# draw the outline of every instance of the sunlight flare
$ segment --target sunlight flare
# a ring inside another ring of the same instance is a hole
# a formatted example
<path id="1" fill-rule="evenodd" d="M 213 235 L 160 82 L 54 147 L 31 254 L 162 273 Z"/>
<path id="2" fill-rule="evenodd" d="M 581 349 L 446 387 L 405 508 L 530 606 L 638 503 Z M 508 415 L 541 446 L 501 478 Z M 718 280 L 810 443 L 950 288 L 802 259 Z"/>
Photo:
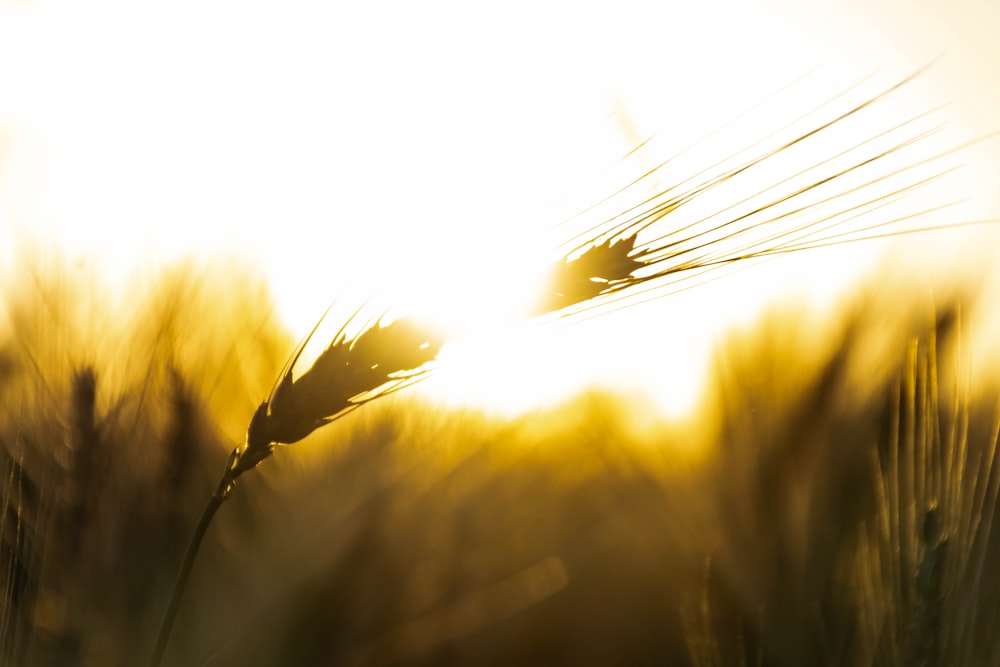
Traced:
<path id="1" fill-rule="evenodd" d="M 154 9 L 113 1 L 84 5 L 51 1 L 0 4 L 0 261 L 7 267 L 23 243 L 62 247 L 71 261 L 122 285 L 182 257 L 237 256 L 257 268 L 277 298 L 276 317 L 300 338 L 334 297 L 357 302 L 374 294 L 400 311 L 421 314 L 462 343 L 465 360 L 478 348 L 484 367 L 532 358 L 533 342 L 501 363 L 507 328 L 538 304 L 540 286 L 572 237 L 601 218 L 574 216 L 668 159 L 671 164 L 590 213 L 616 213 L 721 161 L 752 156 L 754 146 L 859 80 L 883 86 L 949 51 L 915 86 L 890 101 L 879 122 L 811 139 L 808 151 L 784 156 L 688 202 L 688 221 L 712 215 L 750 195 L 779 198 L 775 182 L 886 130 L 886 117 L 900 124 L 953 99 L 941 117 L 954 122 L 936 133 L 933 146 L 953 147 L 984 133 L 1000 98 L 987 64 L 1000 59 L 980 20 L 959 7 L 942 16 L 910 11 L 902 24 L 889 4 L 862 8 L 805 8 L 775 0 L 769 13 L 731 3 L 722 11 L 694 5 L 667 13 L 641 1 L 609 8 L 513 5 L 484 14 L 459 3 L 435 2 L 420 9 L 392 2 L 388 14 L 369 6 L 282 8 L 221 2 L 206 8 L 187 3 Z M 715 301 L 698 279 L 668 280 L 673 289 L 699 288 L 703 305 L 644 309 L 628 326 L 642 338 L 667 329 L 688 347 L 682 362 L 703 367 L 718 333 L 777 298 L 828 301 L 875 263 L 887 244 L 787 261 L 771 277 L 729 281 L 730 291 Z M 936 220 L 949 222 L 998 217 L 1000 161 L 996 143 L 974 147 L 940 169 L 969 165 L 928 193 L 930 205 L 968 199 Z M 591 368 L 614 368 L 658 396 L 682 364 L 671 354 L 653 355 L 625 370 L 619 350 L 590 341 L 566 352 Z M 954 234 L 898 248 L 921 265 L 947 266 L 996 240 Z M 574 369 L 549 369 L 531 389 L 598 378 Z M 663 404 L 690 404 L 679 388 Z M 513 378 L 546 366 L 531 360 Z M 743 246 L 760 239 L 746 233 Z"/>

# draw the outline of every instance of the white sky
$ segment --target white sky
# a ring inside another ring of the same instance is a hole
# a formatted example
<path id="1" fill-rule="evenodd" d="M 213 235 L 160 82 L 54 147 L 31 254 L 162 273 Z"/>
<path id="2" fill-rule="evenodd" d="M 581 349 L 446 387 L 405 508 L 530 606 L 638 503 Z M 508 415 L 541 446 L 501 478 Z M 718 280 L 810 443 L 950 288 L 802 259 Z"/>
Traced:
<path id="1" fill-rule="evenodd" d="M 922 80 L 915 99 L 932 104 L 951 101 L 949 138 L 960 140 L 1000 128 L 1000 2 L 923 2 L 505 2 L 170 2 L 0 0 L 0 262 L 12 262 L 18 237 L 59 244 L 73 259 L 97 265 L 113 281 L 124 281 L 133 271 L 194 252 L 206 258 L 226 253 L 244 256 L 268 276 L 287 324 L 303 332 L 338 292 L 373 290 L 412 307 L 435 308 L 423 295 L 469 291 L 477 302 L 516 307 L 518 290 L 530 290 L 539 258 L 549 256 L 544 229 L 609 192 L 617 160 L 639 140 L 655 134 L 664 151 L 689 144 L 800 75 L 815 72 L 799 89 L 816 103 L 835 87 L 878 69 L 883 84 L 893 82 L 944 52 L 945 58 Z M 850 274 L 871 265 L 879 249 L 812 255 L 672 299 L 625 318 L 533 343 L 546 361 L 518 369 L 507 359 L 474 367 L 493 390 L 464 378 L 461 390 L 496 405 L 495 390 L 535 401 L 521 384 L 528 370 L 538 398 L 553 390 L 541 377 L 567 388 L 597 378 L 648 387 L 668 410 L 687 406 L 717 332 L 734 322 L 752 321 L 763 304 L 785 291 L 825 303 Z M 995 141 L 972 151 L 959 195 L 972 199 L 966 217 L 995 216 L 1000 209 L 1000 145 Z M 943 261 L 996 247 L 996 234 L 927 246 Z M 462 316 L 489 317 L 472 302 Z"/>

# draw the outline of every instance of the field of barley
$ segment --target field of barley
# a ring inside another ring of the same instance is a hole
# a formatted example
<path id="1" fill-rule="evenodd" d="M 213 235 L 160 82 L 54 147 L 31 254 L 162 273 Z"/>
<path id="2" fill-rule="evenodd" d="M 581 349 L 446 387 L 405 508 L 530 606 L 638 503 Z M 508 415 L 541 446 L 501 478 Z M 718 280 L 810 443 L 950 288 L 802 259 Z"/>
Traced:
<path id="1" fill-rule="evenodd" d="M 695 665 L 983 665 L 999 660 L 1000 581 L 997 577 L 997 383 L 975 375 L 965 344 L 976 303 L 968 290 L 929 298 L 886 296 L 883 285 L 861 290 L 837 313 L 809 319 L 779 306 L 754 326 L 730 334 L 717 353 L 707 391 L 692 418 L 655 421 L 640 397 L 585 391 L 571 400 L 509 418 L 422 402 L 417 388 L 384 397 L 271 456 L 240 479 L 205 536 L 163 660 L 176 665 L 658 664 Z M 266 316 L 266 291 L 248 271 L 185 265 L 165 274 L 129 320 L 115 318 L 68 278 L 73 269 L 47 265 L 11 290 L 2 347 L 0 439 L 3 455 L 3 665 L 134 665 L 148 660 L 187 540 L 234 444 L 294 345 Z"/>
<path id="2" fill-rule="evenodd" d="M 582 665 L 942 667 L 1000 665 L 1000 278 L 994 265 L 1000 241 L 999 8 L 972 0 L 940 6 L 879 0 L 861 6 L 768 0 L 761 3 L 527 3 L 489 9 L 448 0 L 284 5 L 217 0 L 145 7 L 121 1 L 0 0 L 0 667 Z"/>

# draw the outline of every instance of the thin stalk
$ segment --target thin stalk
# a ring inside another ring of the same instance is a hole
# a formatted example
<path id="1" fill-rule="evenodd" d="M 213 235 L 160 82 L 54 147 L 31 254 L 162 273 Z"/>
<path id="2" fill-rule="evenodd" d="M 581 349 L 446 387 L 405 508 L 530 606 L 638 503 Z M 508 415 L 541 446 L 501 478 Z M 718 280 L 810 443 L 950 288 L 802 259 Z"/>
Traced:
<path id="1" fill-rule="evenodd" d="M 238 450 L 234 451 L 217 488 L 208 501 L 195 528 L 189 543 L 175 583 L 170 601 L 161 624 L 156 644 L 150 662 L 150 667 L 159 667 L 170 635 L 197 555 L 206 531 L 218 509 L 230 494 L 237 474 L 233 469 L 232 462 Z"/>

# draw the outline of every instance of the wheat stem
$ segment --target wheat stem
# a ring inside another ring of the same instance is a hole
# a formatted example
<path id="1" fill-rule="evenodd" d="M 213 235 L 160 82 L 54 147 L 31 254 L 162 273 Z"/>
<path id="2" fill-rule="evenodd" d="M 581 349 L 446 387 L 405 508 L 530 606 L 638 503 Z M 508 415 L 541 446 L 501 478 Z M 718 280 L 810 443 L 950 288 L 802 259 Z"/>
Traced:
<path id="1" fill-rule="evenodd" d="M 173 588 L 170 601 L 161 624 L 156 644 L 150 662 L 150 667 L 159 667 L 170 635 L 198 552 L 208 527 L 219 508 L 229 495 L 232 489 L 238 472 L 234 472 L 232 463 L 237 454 L 238 449 L 233 452 L 216 490 L 212 495 L 204 508 L 190 540 Z"/>

